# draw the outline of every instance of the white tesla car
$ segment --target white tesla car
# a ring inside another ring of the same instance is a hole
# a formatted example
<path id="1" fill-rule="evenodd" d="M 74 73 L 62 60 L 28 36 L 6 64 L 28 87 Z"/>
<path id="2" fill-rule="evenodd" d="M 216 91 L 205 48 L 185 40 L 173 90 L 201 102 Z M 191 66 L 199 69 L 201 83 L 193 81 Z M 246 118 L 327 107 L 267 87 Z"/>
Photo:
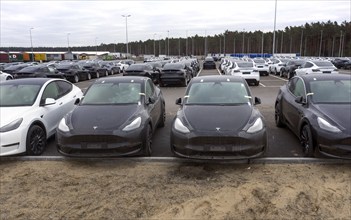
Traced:
<path id="1" fill-rule="evenodd" d="M 0 71 L 0 82 L 3 81 L 9 80 L 13 79 L 13 76 L 10 74 Z"/>
<path id="2" fill-rule="evenodd" d="M 231 69 L 230 75 L 239 76 L 243 77 L 247 82 L 249 84 L 253 83 L 256 86 L 258 86 L 260 81 L 260 76 L 259 72 L 252 62 L 242 61 L 235 61 L 234 64 L 234 68 Z"/>
<path id="3" fill-rule="evenodd" d="M 74 108 L 74 104 L 84 96 L 81 89 L 66 80 L 61 79 L 39 78 L 28 78 L 22 79 L 4 81 L 0 85 L 0 156 L 4 156 L 16 154 L 26 153 L 30 155 L 39 155 L 45 150 L 47 138 L 55 134 L 56 128 L 62 117 Z"/>
<path id="4" fill-rule="evenodd" d="M 295 71 L 297 76 L 308 74 L 337 74 L 339 73 L 336 67 L 329 61 L 313 60 L 315 61 L 308 61 L 300 67 L 297 69 Z"/>

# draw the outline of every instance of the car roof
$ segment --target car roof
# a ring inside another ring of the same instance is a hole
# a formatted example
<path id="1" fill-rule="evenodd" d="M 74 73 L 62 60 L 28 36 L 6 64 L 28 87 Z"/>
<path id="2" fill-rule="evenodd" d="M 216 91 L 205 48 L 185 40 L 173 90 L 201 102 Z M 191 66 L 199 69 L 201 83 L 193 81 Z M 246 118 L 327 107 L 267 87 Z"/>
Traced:
<path id="1" fill-rule="evenodd" d="M 342 74 L 307 74 L 305 75 L 301 75 L 300 77 L 305 81 L 323 80 L 351 80 L 351 76 L 350 75 Z"/>
<path id="2" fill-rule="evenodd" d="M 228 81 L 233 82 L 243 82 L 244 80 L 241 76 L 237 76 L 219 75 L 210 75 L 208 76 L 202 76 L 196 77 L 191 80 L 191 82 L 224 82 Z"/>
<path id="3" fill-rule="evenodd" d="M 19 78 L 21 79 L 12 80 L 8 80 L 1 83 L 1 85 L 44 85 L 46 82 L 51 81 L 59 80 L 60 79 L 44 78 Z"/>
<path id="4" fill-rule="evenodd" d="M 133 80 L 140 83 L 149 79 L 148 77 L 138 76 L 124 76 L 122 77 L 108 77 L 100 78 L 95 81 L 96 83 L 107 82 L 107 83 L 110 82 L 114 83 L 119 82 L 131 82 L 131 80 Z"/>

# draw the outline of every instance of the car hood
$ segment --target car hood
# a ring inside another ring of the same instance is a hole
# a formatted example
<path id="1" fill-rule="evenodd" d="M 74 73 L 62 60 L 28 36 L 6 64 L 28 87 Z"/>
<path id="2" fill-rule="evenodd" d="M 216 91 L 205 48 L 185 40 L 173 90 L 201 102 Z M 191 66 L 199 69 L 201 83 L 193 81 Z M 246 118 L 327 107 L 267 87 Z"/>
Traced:
<path id="1" fill-rule="evenodd" d="M 24 106 L 22 107 L 0 107 L 0 127 L 1 127 L 10 123 L 17 119 L 21 118 L 31 110 L 32 106 Z"/>
<path id="2" fill-rule="evenodd" d="M 93 105 L 87 105 L 77 106 L 73 111 L 70 116 L 70 124 L 75 132 L 76 133 L 88 134 L 93 132 L 100 131 L 112 131 L 118 129 L 131 117 L 137 112 L 140 107 L 136 104 L 132 105 L 103 105 L 99 106 Z"/>
<path id="3" fill-rule="evenodd" d="M 225 131 L 232 131 L 237 132 L 243 129 L 243 128 L 248 122 L 252 112 L 252 107 L 246 104 L 245 105 L 229 106 L 214 106 L 208 105 L 204 106 L 194 105 L 184 106 L 183 110 L 185 117 L 190 125 L 197 131 L 214 131 L 218 130 Z"/>
<path id="4" fill-rule="evenodd" d="M 335 122 L 342 127 L 346 129 L 346 131 L 350 132 L 351 130 L 351 105 L 349 104 L 318 104 L 316 107 L 317 109 L 330 119 Z"/>

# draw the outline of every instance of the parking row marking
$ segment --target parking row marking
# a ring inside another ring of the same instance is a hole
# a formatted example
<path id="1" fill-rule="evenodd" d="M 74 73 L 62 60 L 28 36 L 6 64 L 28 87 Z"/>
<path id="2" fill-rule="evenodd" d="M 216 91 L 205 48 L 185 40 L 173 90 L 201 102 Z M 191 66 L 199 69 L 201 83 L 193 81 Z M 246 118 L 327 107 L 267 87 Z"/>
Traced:
<path id="1" fill-rule="evenodd" d="M 289 80 L 283 79 L 283 78 L 272 75 L 271 76 L 280 80 L 288 82 L 287 81 Z"/>

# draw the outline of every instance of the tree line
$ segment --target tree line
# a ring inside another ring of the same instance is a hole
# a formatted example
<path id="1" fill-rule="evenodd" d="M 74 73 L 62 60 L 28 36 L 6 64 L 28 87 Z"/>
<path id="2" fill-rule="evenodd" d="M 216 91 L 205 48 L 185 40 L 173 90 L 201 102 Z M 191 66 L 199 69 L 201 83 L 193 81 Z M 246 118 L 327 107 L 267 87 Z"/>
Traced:
<path id="1" fill-rule="evenodd" d="M 182 56 L 187 55 L 204 55 L 210 53 L 216 54 L 249 53 L 264 53 L 273 54 L 273 32 L 253 31 L 255 32 L 235 31 L 225 30 L 224 32 L 211 36 L 201 36 L 197 35 L 185 38 L 169 38 L 157 40 L 149 39 L 145 41 L 137 41 L 129 42 L 129 52 L 137 56 L 146 54 Z M 335 57 L 342 56 L 351 57 L 351 22 L 345 21 L 340 24 L 336 22 L 328 21 L 324 22 L 306 23 L 306 25 L 285 27 L 285 30 L 276 30 L 275 35 L 275 49 L 274 53 L 295 53 L 304 56 L 312 56 Z M 116 43 L 102 44 L 95 46 L 90 46 L 70 47 L 70 51 L 105 51 L 126 53 L 126 45 L 124 41 L 123 43 Z M 33 51 L 67 51 L 67 47 L 34 47 Z M 30 51 L 32 48 L 20 47 L 11 47 L 7 48 L 1 48 L 2 51 Z"/>

